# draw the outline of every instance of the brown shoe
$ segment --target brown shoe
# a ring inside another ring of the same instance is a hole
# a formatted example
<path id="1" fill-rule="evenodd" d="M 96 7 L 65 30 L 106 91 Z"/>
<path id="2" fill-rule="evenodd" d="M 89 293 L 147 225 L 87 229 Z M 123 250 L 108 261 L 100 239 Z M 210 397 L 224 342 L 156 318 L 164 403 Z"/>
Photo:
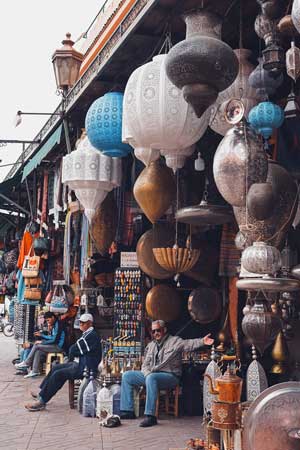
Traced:
<path id="1" fill-rule="evenodd" d="M 37 402 L 30 404 L 29 403 L 25 405 L 25 408 L 29 411 L 33 412 L 37 411 L 41 411 L 45 409 L 46 405 L 47 404 L 37 401 L 39 402 Z"/>

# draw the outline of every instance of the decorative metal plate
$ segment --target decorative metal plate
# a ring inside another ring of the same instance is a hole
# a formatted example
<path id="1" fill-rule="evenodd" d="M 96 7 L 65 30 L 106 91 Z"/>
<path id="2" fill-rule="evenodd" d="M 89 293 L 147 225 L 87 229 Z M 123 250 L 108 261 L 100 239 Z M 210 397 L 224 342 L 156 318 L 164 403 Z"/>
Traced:
<path id="1" fill-rule="evenodd" d="M 267 389 L 256 399 L 250 407 L 245 418 L 243 438 L 243 450 L 277 450 L 281 449 L 288 450 L 300 450 L 300 382 L 288 382 L 278 384 Z"/>
<path id="2" fill-rule="evenodd" d="M 254 401 L 264 390 L 268 388 L 268 383 L 266 375 L 264 369 L 260 363 L 256 360 L 253 360 L 249 366 L 247 372 L 247 401 Z"/>
<path id="3" fill-rule="evenodd" d="M 199 205 L 183 208 L 177 211 L 176 216 L 176 220 L 179 222 L 185 223 L 193 225 L 218 225 L 230 222 L 233 220 L 233 215 L 231 210 L 227 207 L 219 205 L 211 205 L 205 202 L 201 202 Z"/>
<path id="4" fill-rule="evenodd" d="M 287 278 L 281 278 L 263 277 L 261 278 L 241 279 L 237 281 L 236 285 L 238 289 L 242 290 L 257 291 L 265 291 L 274 292 L 287 291 L 287 292 L 291 291 L 295 291 L 300 289 L 300 284 L 298 280 Z"/>
<path id="5" fill-rule="evenodd" d="M 244 115 L 245 111 L 245 109 L 242 101 L 238 99 L 232 99 L 230 100 L 229 100 L 225 108 L 225 120 L 229 123 L 233 125 L 234 125 L 241 121 Z"/>

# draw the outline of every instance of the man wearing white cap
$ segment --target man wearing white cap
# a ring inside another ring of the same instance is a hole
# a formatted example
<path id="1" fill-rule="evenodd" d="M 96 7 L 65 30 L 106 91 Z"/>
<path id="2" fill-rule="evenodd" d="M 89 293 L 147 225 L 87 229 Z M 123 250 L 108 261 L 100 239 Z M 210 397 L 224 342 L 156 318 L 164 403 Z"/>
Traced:
<path id="1" fill-rule="evenodd" d="M 40 386 L 40 392 L 37 394 L 31 393 L 32 396 L 37 402 L 26 404 L 25 407 L 28 411 L 40 411 L 44 409 L 49 401 L 64 384 L 68 380 L 79 379 L 83 377 L 83 372 L 85 367 L 95 372 L 96 372 L 101 359 L 101 344 L 100 339 L 93 327 L 93 315 L 86 313 L 80 316 L 80 329 L 83 334 L 70 348 L 69 353 L 69 362 L 55 365 L 44 379 Z M 74 361 L 74 358 L 79 358 L 78 362 Z"/>

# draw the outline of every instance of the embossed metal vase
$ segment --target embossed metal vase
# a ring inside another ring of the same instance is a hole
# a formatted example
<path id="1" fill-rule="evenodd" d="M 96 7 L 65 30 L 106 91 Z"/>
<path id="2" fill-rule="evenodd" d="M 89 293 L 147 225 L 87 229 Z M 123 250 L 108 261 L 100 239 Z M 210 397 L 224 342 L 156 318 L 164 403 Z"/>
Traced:
<path id="1" fill-rule="evenodd" d="M 172 170 L 164 165 L 161 161 L 157 160 L 158 161 L 152 161 L 140 174 L 135 183 L 133 191 L 135 199 L 145 214 L 152 223 L 155 223 L 168 209 L 175 197 L 176 191 L 175 179 Z"/>
<path id="2" fill-rule="evenodd" d="M 262 356 L 265 350 L 275 339 L 281 328 L 281 321 L 279 317 L 275 315 L 270 311 L 266 302 L 260 299 L 256 299 L 254 304 L 250 311 L 244 317 L 242 323 L 242 329 L 249 342 L 255 346 L 259 351 Z"/>
<path id="3" fill-rule="evenodd" d="M 245 122 L 241 122 L 236 126 L 228 131 L 223 139 L 220 143 L 214 156 L 213 169 L 214 178 L 218 189 L 226 201 L 234 206 L 244 206 L 246 203 L 246 197 L 247 191 L 253 183 L 260 183 L 266 181 L 268 170 L 268 165 L 267 156 L 263 146 L 262 142 L 256 134 Z"/>
<path id="4" fill-rule="evenodd" d="M 183 16 L 187 26 L 186 39 L 180 42 L 169 51 L 166 61 L 166 69 L 167 75 L 174 85 L 183 90 L 183 94 L 186 101 L 192 105 L 197 116 L 200 117 L 209 106 L 215 102 L 219 92 L 224 90 L 233 83 L 238 73 L 239 66 L 237 58 L 230 46 L 229 46 L 221 40 L 221 18 L 209 12 L 202 10 L 195 10 Z"/>
<path id="5" fill-rule="evenodd" d="M 247 203 L 248 211 L 258 220 L 264 220 L 270 217 L 273 212 L 276 201 L 277 200 L 274 192 L 271 183 L 255 183 L 251 185 L 251 186 L 247 194 Z"/>
<path id="6" fill-rule="evenodd" d="M 149 317 L 154 320 L 163 320 L 167 322 L 170 322 L 177 319 L 180 315 L 182 304 L 182 302 L 177 290 L 169 286 L 160 284 L 153 287 L 148 293 L 146 297 L 146 310 Z"/>
<path id="7" fill-rule="evenodd" d="M 250 212 L 246 213 L 246 207 L 234 207 L 233 210 L 240 230 L 246 238 L 248 245 L 252 245 L 256 241 L 260 240 L 279 248 L 282 244 L 288 229 L 293 222 L 296 213 L 297 203 L 297 187 L 295 181 L 288 171 L 274 161 L 269 160 L 268 165 L 268 171 L 267 182 L 271 183 L 276 200 L 273 212 L 271 216 L 264 220 L 257 220 Z"/>

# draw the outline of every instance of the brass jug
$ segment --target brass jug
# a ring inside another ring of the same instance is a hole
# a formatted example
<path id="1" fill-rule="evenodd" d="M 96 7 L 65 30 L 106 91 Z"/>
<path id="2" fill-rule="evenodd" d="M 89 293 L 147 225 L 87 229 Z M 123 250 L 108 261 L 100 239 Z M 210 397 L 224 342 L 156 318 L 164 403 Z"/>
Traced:
<path id="1" fill-rule="evenodd" d="M 213 381 L 210 375 L 207 374 L 203 375 L 209 379 L 210 387 L 210 393 L 218 396 L 218 401 L 221 402 L 232 403 L 236 403 L 240 402 L 242 387 L 243 380 L 236 375 L 236 367 L 229 363 L 236 360 L 236 356 L 228 356 L 224 355 L 222 361 L 229 361 L 226 372 L 220 377 L 216 378 L 215 382 L 215 386 L 213 386 Z"/>

